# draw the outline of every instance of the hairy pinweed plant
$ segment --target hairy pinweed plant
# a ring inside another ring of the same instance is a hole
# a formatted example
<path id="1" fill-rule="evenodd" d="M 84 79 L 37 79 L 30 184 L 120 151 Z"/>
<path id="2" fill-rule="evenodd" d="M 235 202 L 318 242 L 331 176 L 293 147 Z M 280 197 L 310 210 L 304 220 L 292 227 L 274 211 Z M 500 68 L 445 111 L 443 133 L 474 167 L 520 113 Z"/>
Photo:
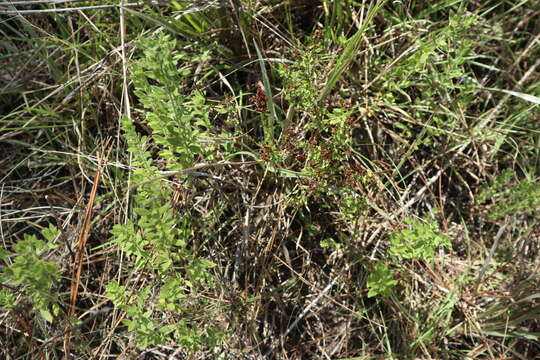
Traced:
<path id="1" fill-rule="evenodd" d="M 182 357 L 206 359 L 275 358 L 471 358 L 514 356 L 531 359 L 539 352 L 537 291 L 538 223 L 538 82 L 537 2 L 533 1 L 239 1 L 168 2 L 126 9 L 80 9 L 89 16 L 80 16 L 57 4 L 39 4 L 39 15 L 30 14 L 36 7 L 13 4 L 0 7 L 0 13 L 12 12 L 1 24 L 0 120 L 0 227 L 3 252 L 0 268 L 0 335 L 0 358 L 60 358 L 65 351 L 77 358 L 152 357 Z M 40 230 L 52 220 L 70 229 L 85 216 L 79 205 L 85 202 L 95 152 L 109 136 L 117 139 L 102 173 L 87 242 L 88 258 L 83 262 L 76 305 L 77 319 L 61 320 L 60 314 L 68 301 L 70 276 L 59 277 L 50 261 L 65 270 L 72 261 L 66 236 L 54 239 L 66 250 L 42 248 Z M 415 217 L 414 210 L 439 208 L 438 218 L 452 235 L 453 251 L 443 259 L 433 260 L 449 243 L 431 218 Z M 125 104 L 125 83 L 131 86 L 129 119 L 118 118 L 117 104 Z M 482 281 L 471 282 L 491 244 Z M 509 177 L 490 182 L 501 169 L 514 169 Z M 118 51 L 127 59 L 128 79 L 124 79 Z"/>
<path id="2" fill-rule="evenodd" d="M 283 92 L 285 99 L 291 107 L 299 111 L 305 111 L 310 112 L 316 104 L 318 93 L 318 89 L 316 84 L 320 77 L 322 72 L 320 68 L 321 58 L 324 48 L 320 45 L 313 45 L 309 50 L 302 52 L 301 56 L 297 59 L 295 63 L 291 65 L 281 64 L 277 66 L 277 71 L 283 83 Z"/>
<path id="3" fill-rule="evenodd" d="M 350 167 L 348 161 L 351 157 L 352 134 L 352 130 L 348 123 L 351 111 L 339 108 L 335 108 L 332 112 L 323 112 L 320 119 L 314 119 L 306 125 L 306 131 L 311 132 L 311 137 L 303 141 L 298 144 L 299 148 L 303 149 L 307 160 L 304 172 L 315 178 L 319 181 L 319 185 L 325 188 L 331 185 L 343 185 L 343 181 L 342 177 Z"/>

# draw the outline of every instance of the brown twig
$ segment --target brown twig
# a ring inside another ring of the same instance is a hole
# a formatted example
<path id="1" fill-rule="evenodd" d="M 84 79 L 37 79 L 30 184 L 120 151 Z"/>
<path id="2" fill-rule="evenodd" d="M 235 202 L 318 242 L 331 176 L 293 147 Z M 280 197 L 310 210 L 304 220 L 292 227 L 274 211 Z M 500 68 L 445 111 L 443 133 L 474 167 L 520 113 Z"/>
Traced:
<path id="1" fill-rule="evenodd" d="M 70 307 L 68 313 L 68 317 L 73 317 L 75 313 L 76 304 L 81 275 L 84 252 L 89 234 L 91 225 L 91 220 L 95 198 L 103 169 L 108 156 L 108 154 L 103 157 L 99 157 L 99 162 L 93 183 L 82 228 L 79 234 L 73 269 L 70 293 Z M 64 339 L 64 353 L 65 359 L 69 359 L 69 347 L 71 332 L 66 332 Z"/>

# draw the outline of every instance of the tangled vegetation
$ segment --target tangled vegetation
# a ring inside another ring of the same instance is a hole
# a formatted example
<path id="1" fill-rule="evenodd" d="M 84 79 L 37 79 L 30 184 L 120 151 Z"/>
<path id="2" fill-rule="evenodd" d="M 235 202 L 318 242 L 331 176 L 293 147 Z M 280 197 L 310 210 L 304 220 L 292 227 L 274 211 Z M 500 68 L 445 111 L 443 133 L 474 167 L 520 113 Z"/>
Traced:
<path id="1" fill-rule="evenodd" d="M 268 0 L 120 2 L 67 0 L 62 2 L 0 1 L 0 341 L 0 358 L 16 359 L 532 359 L 540 353 L 540 1 L 532 0 L 362 0 Z"/>

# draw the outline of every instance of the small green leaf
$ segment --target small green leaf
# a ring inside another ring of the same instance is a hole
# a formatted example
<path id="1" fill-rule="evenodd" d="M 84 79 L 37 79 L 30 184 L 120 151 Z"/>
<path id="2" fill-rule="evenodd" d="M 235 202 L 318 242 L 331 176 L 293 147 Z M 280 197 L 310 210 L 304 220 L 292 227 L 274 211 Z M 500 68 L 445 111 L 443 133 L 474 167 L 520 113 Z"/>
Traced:
<path id="1" fill-rule="evenodd" d="M 60 232 L 55 226 L 50 223 L 48 227 L 42 230 L 41 233 L 45 239 L 49 242 L 52 242 Z"/>
<path id="2" fill-rule="evenodd" d="M 397 280 L 393 280 L 393 271 L 389 269 L 385 263 L 380 262 L 376 264 L 373 272 L 369 274 L 367 281 L 367 286 L 369 289 L 368 293 L 368 297 L 373 297 L 379 295 L 385 296 L 389 296 L 393 287 L 397 284 Z"/>
<path id="3" fill-rule="evenodd" d="M 47 322 L 51 323 L 53 321 L 53 317 L 51 313 L 46 309 L 40 309 L 39 311 L 41 315 Z"/>

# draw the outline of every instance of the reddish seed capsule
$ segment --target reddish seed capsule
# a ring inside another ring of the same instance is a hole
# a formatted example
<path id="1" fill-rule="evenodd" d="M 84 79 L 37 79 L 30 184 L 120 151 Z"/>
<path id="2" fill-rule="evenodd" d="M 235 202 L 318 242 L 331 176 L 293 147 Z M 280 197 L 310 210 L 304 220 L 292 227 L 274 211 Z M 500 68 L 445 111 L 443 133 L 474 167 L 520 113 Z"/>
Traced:
<path id="1" fill-rule="evenodd" d="M 327 159 L 331 158 L 332 156 L 332 150 L 328 149 L 322 149 L 321 152 L 324 158 Z"/>

